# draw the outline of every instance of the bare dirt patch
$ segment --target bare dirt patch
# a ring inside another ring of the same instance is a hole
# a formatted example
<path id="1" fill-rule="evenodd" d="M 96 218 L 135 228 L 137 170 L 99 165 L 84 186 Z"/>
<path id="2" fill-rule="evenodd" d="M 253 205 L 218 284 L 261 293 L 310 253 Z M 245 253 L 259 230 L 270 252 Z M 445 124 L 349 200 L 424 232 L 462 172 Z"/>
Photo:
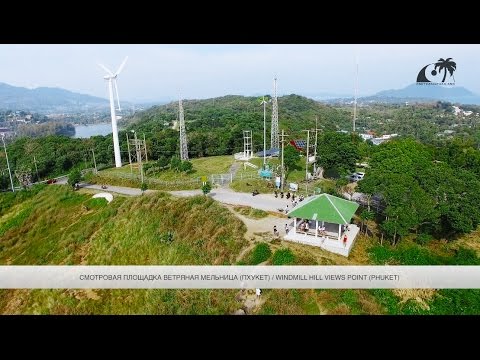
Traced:
<path id="1" fill-rule="evenodd" d="M 436 289 L 395 289 L 391 291 L 402 300 L 398 304 L 403 304 L 410 300 L 414 301 L 422 308 L 426 310 L 430 310 L 428 303 L 436 294 Z"/>

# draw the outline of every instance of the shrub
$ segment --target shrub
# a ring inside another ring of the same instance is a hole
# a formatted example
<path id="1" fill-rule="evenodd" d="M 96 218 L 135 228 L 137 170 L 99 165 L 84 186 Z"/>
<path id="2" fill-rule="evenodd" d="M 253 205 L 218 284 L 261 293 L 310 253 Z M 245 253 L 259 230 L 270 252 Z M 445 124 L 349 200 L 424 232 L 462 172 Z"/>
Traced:
<path id="1" fill-rule="evenodd" d="M 422 234 L 418 234 L 415 240 L 415 242 L 422 245 L 427 243 L 433 239 L 433 236 L 429 234 L 421 233 Z"/>
<path id="2" fill-rule="evenodd" d="M 252 265 L 256 265 L 265 261 L 269 259 L 272 254 L 271 250 L 268 244 L 264 243 L 259 243 L 254 248 L 250 257 L 249 262 Z"/>
<path id="3" fill-rule="evenodd" d="M 178 156 L 174 156 L 171 158 L 170 165 L 171 169 L 177 171 L 179 171 L 182 163 L 179 157 Z"/>
<path id="4" fill-rule="evenodd" d="M 191 162 L 187 161 L 182 161 L 180 165 L 180 170 L 187 173 L 193 170 L 193 164 Z"/>
<path id="5" fill-rule="evenodd" d="M 81 174 L 80 170 L 76 169 L 69 174 L 68 179 L 68 184 L 72 186 L 74 188 L 76 184 L 80 182 L 82 177 Z"/>
<path id="6" fill-rule="evenodd" d="M 202 186 L 202 193 L 203 191 L 204 195 L 207 195 L 211 190 L 211 186 L 210 182 L 206 182 L 205 185 Z"/>

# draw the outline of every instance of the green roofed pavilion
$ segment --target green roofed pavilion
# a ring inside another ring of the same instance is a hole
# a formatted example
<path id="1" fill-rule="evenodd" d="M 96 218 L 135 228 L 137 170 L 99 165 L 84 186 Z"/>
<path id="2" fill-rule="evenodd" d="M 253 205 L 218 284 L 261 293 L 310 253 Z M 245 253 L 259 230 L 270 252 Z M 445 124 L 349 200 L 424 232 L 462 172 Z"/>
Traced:
<path id="1" fill-rule="evenodd" d="M 293 210 L 288 213 L 289 217 L 320 221 L 337 224 L 348 224 L 352 218 L 359 206 L 356 202 L 350 201 L 325 193 L 323 194 L 314 196 L 299 205 Z"/>

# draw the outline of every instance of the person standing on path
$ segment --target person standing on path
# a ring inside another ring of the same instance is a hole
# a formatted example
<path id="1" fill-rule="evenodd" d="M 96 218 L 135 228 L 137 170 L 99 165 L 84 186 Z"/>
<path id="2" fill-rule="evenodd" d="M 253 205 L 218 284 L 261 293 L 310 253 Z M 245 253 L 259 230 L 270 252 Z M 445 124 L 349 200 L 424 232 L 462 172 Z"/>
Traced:
<path id="1" fill-rule="evenodd" d="M 288 234 L 288 224 L 285 224 L 285 233 Z"/>
<path id="2" fill-rule="evenodd" d="M 347 241 L 348 239 L 346 234 L 344 234 L 343 240 L 343 244 L 345 248 L 346 247 Z"/>

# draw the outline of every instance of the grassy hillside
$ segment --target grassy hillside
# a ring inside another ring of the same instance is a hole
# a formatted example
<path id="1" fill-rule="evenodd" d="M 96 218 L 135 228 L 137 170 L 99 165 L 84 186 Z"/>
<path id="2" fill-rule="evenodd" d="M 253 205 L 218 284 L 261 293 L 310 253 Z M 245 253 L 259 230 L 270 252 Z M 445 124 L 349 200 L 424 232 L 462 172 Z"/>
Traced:
<path id="1" fill-rule="evenodd" d="M 15 201 L 9 200 L 9 206 L 0 217 L 0 264 L 25 265 L 61 264 L 66 265 L 75 264 L 98 265 L 225 264 L 232 263 L 245 243 L 244 237 L 245 225 L 226 210 L 209 198 L 201 196 L 187 199 L 172 199 L 163 193 L 133 198 L 117 197 L 109 204 L 101 200 L 91 200 L 91 195 L 78 193 L 61 186 L 52 186 L 39 191 L 33 191 Z M 228 313 L 235 310 L 235 291 L 147 290 L 32 290 L 0 290 L 0 313 L 159 313 Z"/>
<path id="2" fill-rule="evenodd" d="M 254 240 L 245 240 L 246 227 L 234 214 L 225 208 L 211 199 L 203 196 L 177 199 L 163 193 L 133 197 L 116 196 L 110 204 L 101 199 L 91 199 L 91 194 L 80 191 L 75 192 L 65 186 L 43 186 L 16 193 L 0 194 L 0 264 L 29 265 L 63 264 L 106 265 L 219 264 L 318 265 L 407 264 L 411 265 L 440 264 L 478 265 L 480 230 L 462 238 L 455 243 L 432 241 L 426 247 L 407 239 L 395 247 L 388 245 L 380 246 L 376 238 L 361 235 L 349 258 L 304 245 L 269 239 L 269 233 Z M 2 290 L 0 292 L 0 314 L 230 314 L 244 305 L 238 299 L 239 290 L 165 290 L 161 289 L 141 290 L 23 290 Z M 480 290 L 360 290 L 308 289 L 300 290 L 264 289 L 262 297 L 264 303 L 254 312 L 263 314 L 480 314 Z M 265 219 L 264 214 L 247 213 L 250 217 Z"/>

